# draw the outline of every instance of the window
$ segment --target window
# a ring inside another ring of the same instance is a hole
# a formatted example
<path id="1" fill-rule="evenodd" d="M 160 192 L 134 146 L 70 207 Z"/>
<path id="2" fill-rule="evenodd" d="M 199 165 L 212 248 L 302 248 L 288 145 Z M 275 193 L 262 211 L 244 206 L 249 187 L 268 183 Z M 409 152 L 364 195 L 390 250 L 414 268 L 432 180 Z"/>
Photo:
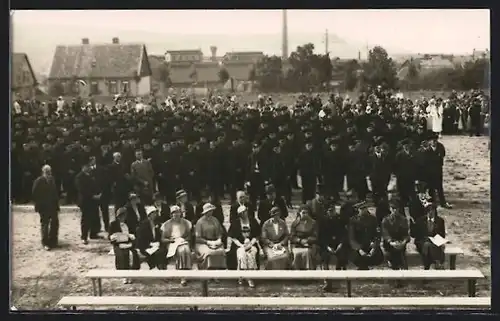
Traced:
<path id="1" fill-rule="evenodd" d="M 92 81 L 91 84 L 91 89 L 90 87 L 91 93 L 91 94 L 95 95 L 99 93 L 99 91 L 98 82 L 94 81 Z"/>
<path id="2" fill-rule="evenodd" d="M 77 79 L 76 81 L 72 82 L 72 92 L 76 94 L 80 93 L 80 87 L 81 85 L 79 81 Z"/>
<path id="3" fill-rule="evenodd" d="M 127 81 L 123 81 L 121 82 L 122 92 L 124 93 L 128 93 L 129 91 L 129 82 Z"/>
<path id="4" fill-rule="evenodd" d="M 108 84 L 108 90 L 110 94 L 117 94 L 118 92 L 117 82 L 115 81 L 110 81 Z"/>

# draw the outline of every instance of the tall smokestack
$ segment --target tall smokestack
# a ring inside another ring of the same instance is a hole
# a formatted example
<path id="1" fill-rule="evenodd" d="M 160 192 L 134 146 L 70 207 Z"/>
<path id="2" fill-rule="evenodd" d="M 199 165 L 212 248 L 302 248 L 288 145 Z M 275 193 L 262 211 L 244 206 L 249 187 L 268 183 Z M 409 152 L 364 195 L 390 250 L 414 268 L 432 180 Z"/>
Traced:
<path id="1" fill-rule="evenodd" d="M 217 47 L 216 46 L 212 46 L 210 47 L 211 53 L 211 59 L 212 61 L 216 61 L 217 49 Z"/>
<path id="2" fill-rule="evenodd" d="M 282 40 L 282 58 L 284 59 L 288 59 L 288 44 L 287 25 L 287 14 L 286 10 L 283 10 L 283 18 L 282 16 L 283 21 Z"/>

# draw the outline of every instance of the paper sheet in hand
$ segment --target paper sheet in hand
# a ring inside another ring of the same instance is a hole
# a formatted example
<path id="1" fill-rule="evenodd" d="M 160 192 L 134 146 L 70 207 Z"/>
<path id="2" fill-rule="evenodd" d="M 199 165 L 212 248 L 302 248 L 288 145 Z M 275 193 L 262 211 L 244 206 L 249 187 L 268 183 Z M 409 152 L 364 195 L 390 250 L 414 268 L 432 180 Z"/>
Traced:
<path id="1" fill-rule="evenodd" d="M 187 241 L 181 238 L 177 239 L 172 243 L 169 245 L 167 254 L 167 258 L 173 257 L 175 254 L 177 250 L 177 247 L 181 245 L 187 244 Z"/>
<path id="2" fill-rule="evenodd" d="M 151 243 L 151 247 L 147 249 L 146 248 L 146 252 L 150 255 L 154 254 L 159 248 L 159 243 L 157 242 L 153 242 L 155 243 Z"/>
<path id="3" fill-rule="evenodd" d="M 116 237 L 116 242 L 120 243 L 124 242 L 128 242 L 129 238 L 128 234 L 122 233 L 115 233 L 117 238 Z"/>
<path id="4" fill-rule="evenodd" d="M 449 241 L 444 238 L 438 234 L 433 237 L 429 237 L 432 243 L 439 247 L 440 247 L 445 244 L 449 242 Z"/>

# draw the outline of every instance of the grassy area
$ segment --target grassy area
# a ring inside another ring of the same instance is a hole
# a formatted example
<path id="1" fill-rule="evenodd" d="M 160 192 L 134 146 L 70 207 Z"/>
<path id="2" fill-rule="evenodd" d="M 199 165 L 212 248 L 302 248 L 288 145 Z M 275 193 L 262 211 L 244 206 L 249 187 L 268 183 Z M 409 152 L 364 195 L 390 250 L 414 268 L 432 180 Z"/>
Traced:
<path id="1" fill-rule="evenodd" d="M 108 254 L 110 247 L 109 242 L 102 240 L 92 241 L 86 246 L 79 244 L 79 212 L 75 210 L 64 210 L 60 215 L 60 238 L 61 248 L 48 252 L 42 250 L 39 241 L 39 221 L 37 213 L 15 208 L 12 217 L 12 273 L 11 304 L 18 309 L 54 309 L 58 300 L 64 295 L 91 295 L 92 289 L 90 281 L 82 277 L 88 269 L 101 268 L 114 269 L 114 258 Z M 490 296 L 490 206 L 490 164 L 486 138 L 457 136 L 442 138 L 447 150 L 447 157 L 445 165 L 445 190 L 449 201 L 454 204 L 454 209 L 439 211 L 445 220 L 450 241 L 464 250 L 466 255 L 457 258 L 457 269 L 478 268 L 488 277 L 478 283 L 478 296 Z M 339 285 L 338 292 L 325 294 L 320 291 L 321 284 L 317 282 L 269 282 L 258 284 L 255 289 L 239 287 L 235 282 L 222 282 L 217 284 L 209 284 L 209 294 L 215 296 L 345 296 L 345 284 Z M 466 296 L 467 291 L 465 282 L 433 282 L 425 286 L 418 283 L 409 283 L 403 288 L 396 288 L 385 282 L 353 282 L 353 296 Z M 143 281 L 127 285 L 122 284 L 119 280 L 103 280 L 104 295 L 127 295 L 160 296 L 164 295 L 191 296 L 201 295 L 201 285 L 194 281 L 183 287 L 176 281 Z M 289 221 L 293 220 L 295 213 L 291 213 Z M 411 268 L 419 268 L 417 261 Z M 225 206 L 226 216 L 229 209 Z"/>

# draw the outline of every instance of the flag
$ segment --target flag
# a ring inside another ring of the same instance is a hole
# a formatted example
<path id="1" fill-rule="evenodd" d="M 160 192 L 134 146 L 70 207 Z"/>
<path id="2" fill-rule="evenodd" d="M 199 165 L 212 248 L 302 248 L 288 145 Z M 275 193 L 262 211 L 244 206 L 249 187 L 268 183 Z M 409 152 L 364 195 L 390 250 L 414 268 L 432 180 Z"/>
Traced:
<path id="1" fill-rule="evenodd" d="M 87 86 L 87 83 L 83 80 L 77 80 L 77 84 L 78 83 L 83 86 Z"/>
<path id="2" fill-rule="evenodd" d="M 197 72 L 195 64 L 192 64 L 191 67 L 191 71 L 189 75 L 189 78 L 194 81 L 196 81 L 197 77 Z"/>

